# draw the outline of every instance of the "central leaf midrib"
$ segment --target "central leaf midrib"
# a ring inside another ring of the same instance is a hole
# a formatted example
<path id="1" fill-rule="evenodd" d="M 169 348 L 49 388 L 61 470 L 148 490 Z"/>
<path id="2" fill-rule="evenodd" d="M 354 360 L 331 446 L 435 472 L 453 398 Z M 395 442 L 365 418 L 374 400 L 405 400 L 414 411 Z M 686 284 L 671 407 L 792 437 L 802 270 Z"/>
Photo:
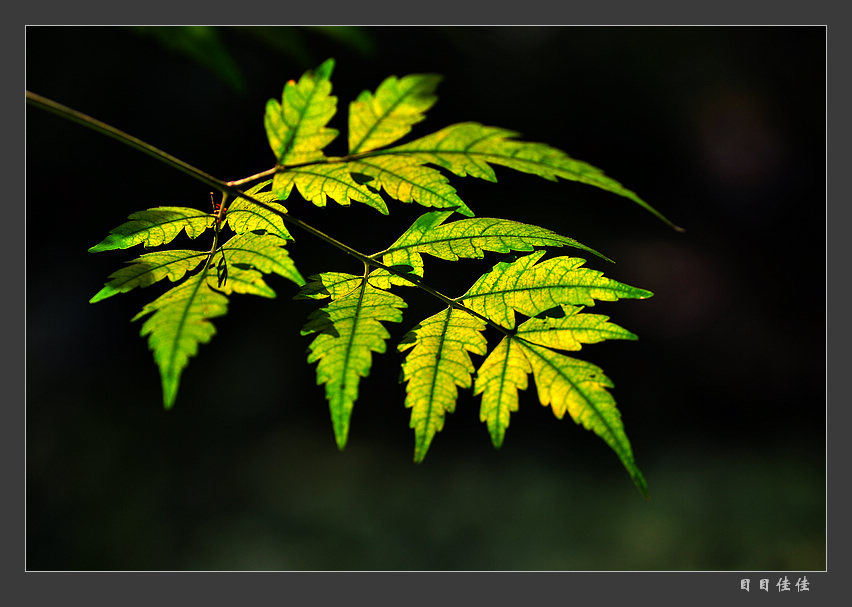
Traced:
<path id="1" fill-rule="evenodd" d="M 344 357 L 342 373 L 340 381 L 340 390 L 346 400 L 349 398 L 345 390 L 346 378 L 353 346 L 355 334 L 357 330 L 360 318 L 361 309 L 363 305 L 363 300 L 368 282 L 366 276 L 363 276 L 361 285 L 353 319 L 352 329 L 348 338 L 344 353 Z"/>
<path id="2" fill-rule="evenodd" d="M 319 87 L 323 80 L 319 80 L 313 82 L 314 86 L 310 91 L 303 106 L 300 110 L 296 124 L 292 126 L 292 134 L 283 146 L 285 148 L 278 160 L 282 165 L 288 154 L 290 154 L 295 146 L 295 142 L 301 130 L 304 118 Z M 281 110 L 282 121 L 286 124 L 284 109 L 284 99 L 282 99 Z"/>
<path id="3" fill-rule="evenodd" d="M 445 317 L 439 339 L 432 377 L 430 383 L 425 433 L 420 439 L 420 446 L 422 449 L 428 440 L 429 423 L 432 418 L 434 398 L 434 391 L 437 381 L 437 376 L 442 358 L 443 347 L 450 320 L 452 313 L 452 308 L 447 308 Z"/>
<path id="4" fill-rule="evenodd" d="M 530 291 L 569 289 L 596 289 L 624 293 L 624 290 L 614 286 L 602 286 L 582 284 L 573 284 L 561 285 L 557 285 L 531 286 L 514 289 L 502 289 L 489 291 L 485 293 L 468 294 L 459 298 L 459 301 L 463 301 L 495 295 L 525 292 Z"/>
<path id="5" fill-rule="evenodd" d="M 402 251 L 424 247 L 432 246 L 437 244 L 453 242 L 463 240 L 470 240 L 478 238 L 490 239 L 493 238 L 515 238 L 519 239 L 528 238 L 538 238 L 550 240 L 560 244 L 556 245 L 551 245 L 543 244 L 537 246 L 559 246 L 569 243 L 564 242 L 565 239 L 556 235 L 552 237 L 520 235 L 521 234 L 495 235 L 486 235 L 478 234 L 471 236 L 454 236 L 433 240 L 422 240 L 413 244 L 389 248 L 384 254 L 385 255 L 398 251 Z M 498 249 L 487 249 L 482 245 L 480 249 L 496 252 L 503 252 Z M 508 244 L 508 250 L 525 250 L 523 249 L 514 249 Z M 431 254 L 429 251 L 418 251 L 416 252 Z M 530 247 L 535 247 L 535 244 L 529 244 Z M 472 243 L 471 247 L 476 247 Z"/>
<path id="6" fill-rule="evenodd" d="M 114 284 L 114 287 L 120 287 L 134 280 L 137 280 L 146 274 L 151 273 L 158 269 L 165 268 L 170 265 L 179 263 L 185 261 L 190 260 L 194 257 L 205 257 L 209 254 L 206 252 L 187 251 L 194 254 L 183 257 L 174 259 L 164 263 L 150 266 L 144 271 L 129 277 L 125 280 Z M 142 261 L 136 265 L 146 265 L 148 262 Z M 193 268 L 191 267 L 186 269 L 184 273 L 191 271 Z M 169 276 L 164 276 L 165 278 Z"/>
<path id="7" fill-rule="evenodd" d="M 174 363 L 178 348 L 179 341 L 186 323 L 186 319 L 193 302 L 203 281 L 206 276 L 208 266 L 206 266 L 198 275 L 198 279 L 189 296 L 185 301 L 187 302 L 182 311 L 178 325 L 178 329 L 175 334 L 170 351 L 168 368 L 170 372 L 170 376 L 174 375 Z M 174 377 L 170 377 L 173 381 Z M 202 313 L 202 320 L 204 318 Z"/>

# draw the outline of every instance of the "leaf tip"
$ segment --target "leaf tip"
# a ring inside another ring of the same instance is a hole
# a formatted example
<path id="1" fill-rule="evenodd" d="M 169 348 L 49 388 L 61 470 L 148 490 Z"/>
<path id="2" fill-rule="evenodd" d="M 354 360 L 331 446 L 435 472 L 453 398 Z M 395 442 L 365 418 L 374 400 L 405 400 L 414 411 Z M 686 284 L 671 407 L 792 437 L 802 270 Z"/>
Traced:
<path id="1" fill-rule="evenodd" d="M 335 64 L 335 58 L 327 58 L 323 63 L 318 66 L 314 72 L 317 79 L 325 80 L 329 79 L 334 68 Z"/>
<path id="2" fill-rule="evenodd" d="M 88 303 L 95 303 L 102 300 L 107 298 L 115 294 L 113 291 L 107 292 L 107 288 L 105 287 L 93 296 L 93 297 L 88 300 Z"/>

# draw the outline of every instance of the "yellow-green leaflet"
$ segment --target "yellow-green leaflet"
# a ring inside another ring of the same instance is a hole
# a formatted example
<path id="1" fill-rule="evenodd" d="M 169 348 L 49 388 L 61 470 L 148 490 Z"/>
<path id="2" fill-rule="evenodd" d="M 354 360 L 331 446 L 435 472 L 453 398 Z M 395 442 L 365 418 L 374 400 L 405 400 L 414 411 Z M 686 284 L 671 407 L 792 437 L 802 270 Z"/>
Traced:
<path id="1" fill-rule="evenodd" d="M 302 331 L 303 335 L 318 333 L 310 345 L 309 363 L 317 362 L 317 384 L 324 384 L 337 444 L 342 449 L 346 445 L 353 404 L 357 400 L 360 378 L 368 376 L 372 363 L 372 352 L 383 353 L 386 349 L 385 342 L 390 336 L 381 322 L 401 322 L 402 316 L 401 309 L 406 307 L 406 303 L 399 297 L 389 292 L 372 286 L 366 278 L 350 275 L 346 278 L 351 288 L 338 290 L 328 305 L 312 313 Z M 315 294 L 324 288 L 313 284 L 308 291 Z M 331 281 L 336 282 L 343 276 L 337 274 Z M 313 282 L 322 282 L 324 277 L 320 276 Z"/>
<path id="2" fill-rule="evenodd" d="M 562 236 L 544 228 L 498 218 L 474 218 L 444 223 L 453 213 L 446 211 L 435 211 L 423 215 L 392 245 L 382 252 L 382 262 L 389 266 L 409 266 L 411 273 L 419 277 L 423 276 L 423 253 L 445 260 L 455 261 L 461 258 L 483 258 L 486 251 L 505 253 L 512 251 L 532 251 L 536 247 L 552 246 L 556 247 L 567 246 L 585 250 L 609 261 L 606 257 L 573 239 Z M 397 277 L 385 276 L 392 284 L 411 284 Z"/>
<path id="3" fill-rule="evenodd" d="M 582 267 L 586 260 L 569 257 L 558 257 L 546 260 L 536 265 L 545 252 L 541 251 L 520 258 L 514 262 L 497 264 L 492 271 L 482 276 L 460 300 L 466 306 L 508 329 L 515 328 L 515 311 L 530 317 L 563 305 L 594 305 L 595 300 L 610 301 L 625 298 L 637 298 L 642 299 L 652 296 L 651 292 L 617 282 L 603 276 L 602 272 Z"/>
<path id="4" fill-rule="evenodd" d="M 279 165 L 298 164 L 317 160 L 323 158 L 322 149 L 335 138 L 338 132 L 325 126 L 336 112 L 336 97 L 330 95 L 332 86 L 329 80 L 335 62 L 330 58 L 312 72 L 306 72 L 297 83 L 291 80 L 284 86 L 281 103 L 271 98 L 267 103 L 264 123 L 270 145 Z"/>
<path id="5" fill-rule="evenodd" d="M 280 215 L 266 208 L 257 205 L 252 202 L 242 198 L 237 198 L 228 205 L 226 219 L 227 224 L 234 232 L 239 233 L 263 231 L 287 240 L 293 240 Z M 245 193 L 262 202 L 281 213 L 287 213 L 286 208 L 277 202 L 278 198 L 274 193 L 261 190 L 270 184 L 272 180 L 267 180 L 249 189 Z"/>
<path id="6" fill-rule="evenodd" d="M 409 133 L 412 126 L 425 118 L 424 114 L 438 99 L 433 93 L 442 78 L 436 74 L 412 74 L 399 79 L 392 75 L 381 83 L 374 94 L 367 91 L 362 92 L 355 101 L 350 104 L 349 119 L 349 153 L 366 152 L 392 143 Z"/>
<path id="7" fill-rule="evenodd" d="M 166 250 L 141 255 L 126 266 L 110 274 L 110 279 L 100 291 L 90 299 L 90 303 L 94 303 L 120 293 L 127 292 L 137 287 L 146 287 L 167 277 L 172 283 L 180 280 L 186 273 L 195 269 L 208 256 L 207 252 L 184 250 Z"/>
<path id="8" fill-rule="evenodd" d="M 405 406 L 411 408 L 410 427 L 415 430 L 414 460 L 418 462 L 423 460 L 435 434 L 443 428 L 445 413 L 450 413 L 454 410 L 457 397 L 457 387 L 470 388 L 472 384 L 471 376 L 475 368 L 468 353 L 485 355 L 487 344 L 481 333 L 486 327 L 484 322 L 458 309 L 449 308 L 419 323 L 403 340 L 399 347 L 400 351 L 411 350 L 402 366 L 407 392 Z"/>
<path id="9" fill-rule="evenodd" d="M 326 207 L 328 197 L 344 206 L 349 206 L 352 201 L 364 203 L 387 215 L 388 211 L 386 204 L 380 195 L 367 187 L 355 181 L 346 164 L 315 164 L 290 169 L 276 174 L 273 181 L 273 191 L 282 199 L 288 198 L 295 185 L 301 197 L 319 207 Z"/>
<path id="10" fill-rule="evenodd" d="M 209 213 L 186 207 L 157 207 L 131 214 L 128 221 L 113 229 L 105 239 L 90 248 L 89 253 L 128 248 L 141 243 L 145 248 L 149 248 L 169 243 L 183 230 L 190 238 L 195 239 L 213 225 L 214 220 Z"/>
<path id="11" fill-rule="evenodd" d="M 143 337 L 148 336 L 149 347 L 160 370 L 164 406 L 168 409 L 174 405 L 182 372 L 191 357 L 197 354 L 198 344 L 208 343 L 216 332 L 215 328 L 209 320 L 227 313 L 228 297 L 214 290 L 208 285 L 206 272 L 201 272 L 145 306 L 132 320 L 136 320 L 153 313 L 143 325 L 140 333 Z"/>

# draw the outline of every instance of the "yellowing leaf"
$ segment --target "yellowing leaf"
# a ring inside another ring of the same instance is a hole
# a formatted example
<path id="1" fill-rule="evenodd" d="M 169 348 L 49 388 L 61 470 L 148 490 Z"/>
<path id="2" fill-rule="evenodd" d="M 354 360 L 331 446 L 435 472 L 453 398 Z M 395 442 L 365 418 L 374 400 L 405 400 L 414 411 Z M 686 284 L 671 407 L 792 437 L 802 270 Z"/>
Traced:
<path id="1" fill-rule="evenodd" d="M 146 287 L 164 278 L 168 278 L 172 282 L 178 281 L 188 272 L 193 270 L 208 256 L 208 252 L 203 252 L 187 250 L 168 250 L 144 254 L 131 261 L 129 265 L 114 272 L 109 277 L 110 279 L 100 291 L 89 300 L 91 304 L 120 293 L 127 292 L 137 287 Z"/>
<path id="2" fill-rule="evenodd" d="M 347 162 L 344 169 L 352 173 L 373 178 L 368 184 L 375 189 L 383 188 L 391 198 L 407 203 L 414 202 L 426 207 L 452 208 L 463 215 L 471 216 L 474 214 L 457 195 L 455 190 L 449 183 L 447 178 L 440 172 L 427 166 L 411 162 L 405 156 L 375 156 L 364 159 Z"/>
<path id="3" fill-rule="evenodd" d="M 234 268 L 229 275 L 235 279 L 239 279 L 239 272 L 274 273 L 288 279 L 300 286 L 305 284 L 305 280 L 299 272 L 284 246 L 286 242 L 281 238 L 268 234 L 255 234 L 250 232 L 235 235 L 223 245 L 221 254 L 225 256 L 225 263 Z"/>
<path id="4" fill-rule="evenodd" d="M 531 317 L 562 305 L 594 305 L 595 300 L 612 301 L 622 298 L 646 298 L 652 296 L 651 292 L 623 284 L 603 276 L 601 272 L 581 267 L 585 260 L 571 257 L 556 257 L 535 265 L 544 254 L 543 250 L 523 257 L 511 263 L 502 262 L 497 264 L 490 273 L 483 275 L 459 301 L 466 306 L 508 329 L 515 328 L 515 311 Z"/>
<path id="5" fill-rule="evenodd" d="M 497 449 L 502 445 L 509 422 L 510 413 L 518 410 L 518 390 L 526 390 L 528 385 L 528 374 L 532 371 L 528 361 L 521 348 L 518 340 L 506 336 L 483 362 L 477 373 L 474 390 L 475 395 L 482 395 L 480 414 L 480 420 L 486 423 L 494 445 Z"/>
<path id="6" fill-rule="evenodd" d="M 397 241 L 382 253 L 382 262 L 387 266 L 401 265 L 410 266 L 412 274 L 423 277 L 423 266 L 422 253 L 450 261 L 455 261 L 461 258 L 483 258 L 485 251 L 505 253 L 512 251 L 532 251 L 535 247 L 552 246 L 556 247 L 569 246 L 585 250 L 607 259 L 595 251 L 573 239 L 564 237 L 544 228 L 503 219 L 489 218 L 464 219 L 446 224 L 442 223 L 453 214 L 444 210 L 423 214 Z M 395 285 L 400 279 L 393 278 Z"/>
<path id="7" fill-rule="evenodd" d="M 173 407 L 181 375 L 190 358 L 197 353 L 198 345 L 209 342 L 216 331 L 210 319 L 227 314 L 228 295 L 235 293 L 275 297 L 275 293 L 263 280 L 262 273 L 276 273 L 300 285 L 305 283 L 283 246 L 287 242 L 275 235 L 247 233 L 235 235 L 217 251 L 210 263 L 205 265 L 200 271 L 144 307 L 132 320 L 154 313 L 142 326 L 141 336 L 148 336 L 149 347 L 160 370 L 165 408 Z M 210 253 L 187 251 L 164 251 L 143 256 L 148 261 L 131 266 L 146 270 L 146 274 L 138 274 L 136 278 L 116 277 L 116 284 L 109 283 L 93 300 L 100 299 L 134 286 L 144 286 L 145 279 L 167 276 L 176 280 Z M 218 258 L 227 270 L 227 279 L 223 281 L 215 275 L 214 266 Z M 160 260 L 160 267 L 151 267 L 151 260 Z M 110 287 L 114 292 L 104 293 Z"/>
<path id="8" fill-rule="evenodd" d="M 636 335 L 619 326 L 609 322 L 609 317 L 602 315 L 582 313 L 582 308 L 571 306 L 562 306 L 566 316 L 554 318 L 532 318 L 525 322 L 518 328 L 516 335 L 526 341 L 531 343 L 562 350 L 580 350 L 583 344 L 591 344 L 611 339 L 637 340 Z"/>
<path id="9" fill-rule="evenodd" d="M 284 87 L 281 103 L 274 99 L 269 100 L 266 107 L 265 124 L 268 140 L 279 165 L 289 165 L 315 161 L 323 158 L 322 149 L 336 137 L 337 130 L 326 128 L 327 123 L 336 112 L 336 98 L 330 95 L 332 87 L 329 78 L 334 66 L 334 60 L 330 59 L 321 64 L 314 72 L 306 72 L 297 83 L 291 80 Z"/>
<path id="10" fill-rule="evenodd" d="M 561 419 L 566 412 L 579 424 L 598 435 L 615 451 L 639 490 L 647 497 L 648 493 L 645 479 L 636 465 L 629 440 L 625 434 L 620 414 L 611 395 L 606 388 L 612 387 L 612 383 L 597 366 L 562 354 L 543 347 L 517 340 L 532 368 L 540 401 L 545 406 L 550 405 L 556 417 Z"/>
<path id="11" fill-rule="evenodd" d="M 237 233 L 260 231 L 275 235 L 286 240 L 293 240 L 280 216 L 274 212 L 245 199 L 238 197 L 231 202 L 227 209 L 226 222 L 231 229 Z M 246 191 L 247 194 L 282 213 L 287 213 L 286 208 L 277 202 L 279 198 L 274 193 L 260 190 L 269 185 L 272 181 L 265 181 Z"/>
<path id="12" fill-rule="evenodd" d="M 372 352 L 383 353 L 386 348 L 385 342 L 390 335 L 381 322 L 400 322 L 402 318 L 401 309 L 406 307 L 405 302 L 399 297 L 387 291 L 373 287 L 366 278 L 349 275 L 351 282 L 358 281 L 355 289 L 346 292 L 335 298 L 325 307 L 312 313 L 302 331 L 303 335 L 318 334 L 310 345 L 308 363 L 318 362 L 316 370 L 318 384 L 324 384 L 337 444 L 340 449 L 344 448 L 347 441 L 350 421 L 353 405 L 357 399 L 360 379 L 367 376 L 372 364 Z M 325 287 L 312 286 L 309 291 L 316 294 Z"/>
<path id="13" fill-rule="evenodd" d="M 361 202 L 378 210 L 383 214 L 388 215 L 387 207 L 380 195 L 354 180 L 351 174 L 344 164 L 318 164 L 290 169 L 276 174 L 273 181 L 273 190 L 281 199 L 286 199 L 295 185 L 303 198 L 319 207 L 326 207 L 327 197 L 344 206 L 348 206 L 351 201 Z"/>
<path id="14" fill-rule="evenodd" d="M 586 163 L 572 158 L 558 149 L 539 143 L 514 140 L 518 133 L 504 129 L 486 126 L 471 122 L 452 125 L 432 134 L 383 151 L 390 154 L 411 154 L 410 158 L 420 163 L 431 163 L 446 169 L 460 176 L 468 175 L 490 181 L 497 181 L 491 165 L 498 165 L 539 176 L 552 181 L 561 178 L 591 185 L 632 200 L 670 225 L 670 221 L 634 193 L 604 174 L 601 170 Z"/>
<path id="15" fill-rule="evenodd" d="M 486 326 L 484 322 L 464 312 L 450 307 L 418 324 L 403 340 L 399 347 L 400 352 L 411 349 L 402 366 L 407 394 L 405 405 L 412 409 L 410 427 L 415 430 L 415 443 L 414 458 L 416 462 L 422 461 L 435 434 L 443 428 L 445 414 L 454 410 L 457 397 L 457 387 L 469 388 L 474 367 L 467 352 L 482 355 L 486 354 L 486 341 L 481 332 Z"/>
<path id="16" fill-rule="evenodd" d="M 104 240 L 90 248 L 88 252 L 96 252 L 128 248 L 140 243 L 149 248 L 169 243 L 183 230 L 190 238 L 195 239 L 213 225 L 213 219 L 209 213 L 186 207 L 158 207 L 134 213 L 129 216 L 129 221 L 112 230 Z"/>
<path id="17" fill-rule="evenodd" d="M 207 271 L 197 274 L 145 306 L 132 320 L 136 320 L 153 312 L 152 316 L 142 325 L 141 336 L 148 336 L 149 347 L 160 370 L 164 405 L 168 409 L 174 404 L 182 372 L 191 357 L 197 354 L 198 344 L 208 343 L 216 332 L 215 328 L 209 320 L 227 313 L 227 297 L 211 288 L 207 281 Z"/>
<path id="18" fill-rule="evenodd" d="M 398 79 L 393 75 L 380 84 L 374 95 L 368 91 L 362 92 L 355 101 L 350 104 L 349 121 L 349 149 L 351 154 L 369 151 L 397 141 L 411 130 L 412 125 L 424 119 L 424 114 L 438 99 L 432 94 L 442 77 L 430 74 L 414 74 Z"/>

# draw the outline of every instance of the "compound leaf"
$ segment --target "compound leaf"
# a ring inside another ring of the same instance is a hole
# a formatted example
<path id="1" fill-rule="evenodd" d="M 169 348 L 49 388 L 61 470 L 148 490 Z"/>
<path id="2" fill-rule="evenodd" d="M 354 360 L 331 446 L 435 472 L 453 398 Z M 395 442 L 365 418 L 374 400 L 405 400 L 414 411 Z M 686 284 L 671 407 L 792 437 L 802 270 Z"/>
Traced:
<path id="1" fill-rule="evenodd" d="M 302 335 L 317 334 L 309 347 L 308 363 L 318 362 L 316 370 L 318 385 L 324 383 L 337 445 L 341 450 L 346 446 L 353 404 L 357 400 L 360 378 L 368 376 L 372 363 L 372 353 L 384 353 L 389 334 L 381 322 L 401 322 L 402 316 L 401 309 L 407 306 L 402 299 L 388 291 L 372 286 L 367 278 L 351 275 L 335 274 L 328 283 L 347 286 L 339 290 L 328 305 L 312 313 L 302 331 Z M 328 288 L 324 276 L 314 277 L 314 284 L 308 283 L 308 297 L 312 297 Z"/>
<path id="2" fill-rule="evenodd" d="M 408 133 L 413 125 L 424 119 L 424 114 L 435 102 L 437 98 L 433 93 L 442 78 L 436 74 L 412 74 L 399 79 L 392 75 L 381 83 L 374 94 L 367 91 L 362 92 L 355 101 L 350 104 L 349 119 L 349 150 L 351 154 L 369 151 L 393 143 Z"/>
<path id="3" fill-rule="evenodd" d="M 169 243 L 183 230 L 191 239 L 195 239 L 213 225 L 213 220 L 210 214 L 192 208 L 180 207 L 157 207 L 131 214 L 128 221 L 113 229 L 103 241 L 89 248 L 89 253 L 128 248 L 141 243 L 145 249 Z"/>
<path id="4" fill-rule="evenodd" d="M 278 236 L 248 232 L 235 235 L 220 247 L 202 270 L 145 306 L 132 320 L 152 314 L 142 326 L 141 336 L 148 336 L 149 347 L 160 370 L 165 408 L 171 408 L 175 402 L 181 375 L 190 358 L 197 353 L 198 345 L 209 342 L 216 331 L 210 319 L 227 314 L 228 296 L 235 293 L 256 295 L 271 298 L 276 294 L 263 280 L 262 273 L 276 273 L 300 285 L 305 283 L 283 246 L 287 242 Z M 167 276 L 176 281 L 210 254 L 194 251 L 163 251 L 142 256 L 135 264 L 125 269 L 127 276 L 121 275 L 122 269 L 91 301 L 97 301 L 116 293 L 128 290 L 134 286 L 145 286 L 154 280 Z M 222 257 L 214 278 L 213 262 L 218 256 Z"/>
<path id="5" fill-rule="evenodd" d="M 426 319 L 409 332 L 399 346 L 400 351 L 411 349 L 402 366 L 404 380 L 407 381 L 405 406 L 411 409 L 410 427 L 415 430 L 414 461 L 419 462 L 423 460 L 435 434 L 443 428 L 445 414 L 454 411 L 457 395 L 457 387 L 470 388 L 471 376 L 475 368 L 468 353 L 484 355 L 488 344 L 481 333 L 486 327 L 484 322 L 458 309 L 448 308 Z"/>

